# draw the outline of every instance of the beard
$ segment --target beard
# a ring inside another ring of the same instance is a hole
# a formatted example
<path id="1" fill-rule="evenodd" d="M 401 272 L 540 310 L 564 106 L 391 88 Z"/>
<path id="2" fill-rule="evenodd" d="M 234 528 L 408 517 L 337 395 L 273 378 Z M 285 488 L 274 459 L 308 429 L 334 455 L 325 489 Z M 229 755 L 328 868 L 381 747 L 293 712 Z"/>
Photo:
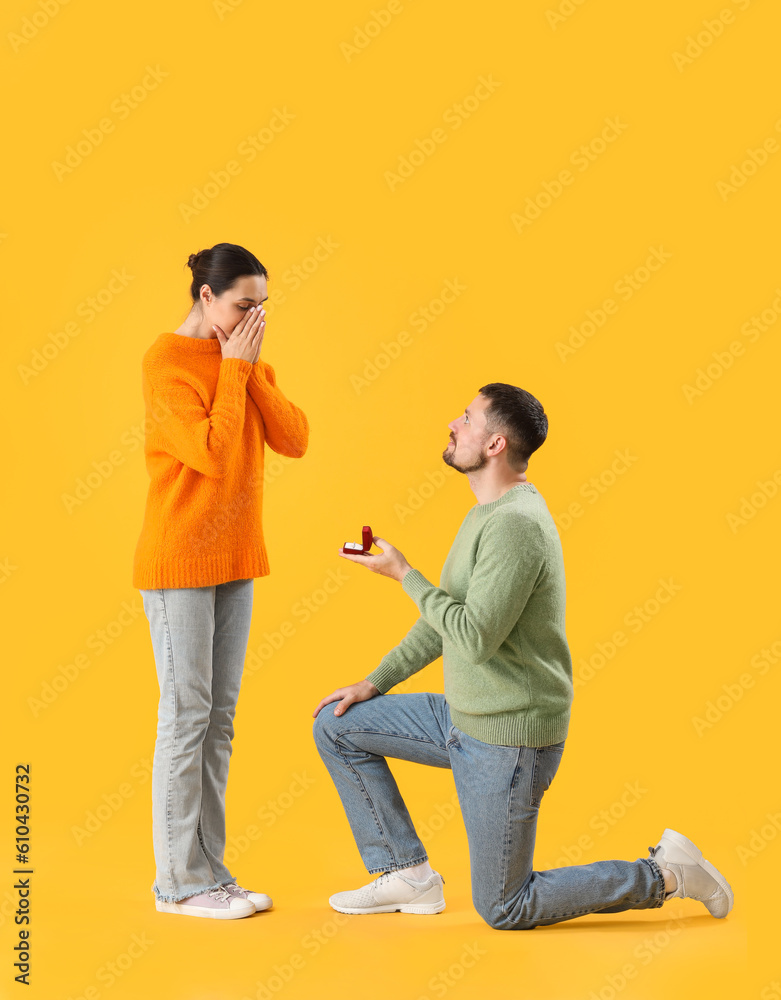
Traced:
<path id="1" fill-rule="evenodd" d="M 483 468 L 487 462 L 487 457 L 482 450 L 480 451 L 471 464 L 465 464 L 456 461 L 454 457 L 456 449 L 455 444 L 452 452 L 447 448 L 443 451 L 442 456 L 444 462 L 459 472 L 464 473 L 468 473 L 477 471 Z"/>

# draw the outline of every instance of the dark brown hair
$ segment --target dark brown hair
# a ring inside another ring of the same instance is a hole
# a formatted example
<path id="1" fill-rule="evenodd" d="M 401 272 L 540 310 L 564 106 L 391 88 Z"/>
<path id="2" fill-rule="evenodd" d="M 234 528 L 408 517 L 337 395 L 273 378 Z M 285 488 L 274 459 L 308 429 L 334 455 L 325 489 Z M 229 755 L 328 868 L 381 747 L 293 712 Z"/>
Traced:
<path id="1" fill-rule="evenodd" d="M 268 278 L 268 271 L 251 252 L 238 245 L 230 243 L 219 243 L 209 249 L 205 249 L 189 255 L 187 265 L 191 268 L 193 275 L 190 291 L 193 302 L 197 302 L 202 284 L 208 284 L 216 297 L 233 286 L 237 279 L 246 275 L 258 275 Z"/>
<path id="2" fill-rule="evenodd" d="M 501 433 L 506 437 L 508 463 L 515 471 L 524 472 L 531 454 L 539 448 L 546 438 L 548 429 L 548 420 L 541 403 L 530 393 L 518 387 L 503 383 L 490 383 L 480 388 L 479 392 L 491 401 L 485 411 L 486 434 Z"/>

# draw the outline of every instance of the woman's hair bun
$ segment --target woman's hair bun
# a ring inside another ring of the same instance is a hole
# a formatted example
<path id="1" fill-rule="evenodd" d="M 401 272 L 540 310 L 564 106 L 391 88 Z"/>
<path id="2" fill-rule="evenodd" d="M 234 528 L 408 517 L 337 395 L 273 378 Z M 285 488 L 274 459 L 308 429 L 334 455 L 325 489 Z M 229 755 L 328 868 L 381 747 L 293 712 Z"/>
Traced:
<path id="1" fill-rule="evenodd" d="M 199 261 L 202 255 L 203 251 L 199 251 L 196 253 L 190 254 L 188 261 L 188 265 L 192 270 Z"/>

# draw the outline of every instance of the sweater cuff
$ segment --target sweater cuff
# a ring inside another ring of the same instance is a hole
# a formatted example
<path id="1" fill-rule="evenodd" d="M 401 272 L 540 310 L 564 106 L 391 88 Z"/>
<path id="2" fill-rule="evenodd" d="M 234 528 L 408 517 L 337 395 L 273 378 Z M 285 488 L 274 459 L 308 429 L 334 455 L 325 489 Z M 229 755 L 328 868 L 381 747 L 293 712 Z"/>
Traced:
<path id="1" fill-rule="evenodd" d="M 253 368 L 253 364 L 249 361 L 239 358 L 230 357 L 222 359 L 220 366 L 220 371 L 225 373 L 230 379 L 234 379 L 240 384 L 245 385 Z"/>
<path id="2" fill-rule="evenodd" d="M 276 382 L 274 369 L 260 357 L 257 362 L 252 365 L 252 373 L 259 382 L 273 388 L 276 388 Z"/>
<path id="3" fill-rule="evenodd" d="M 414 600 L 417 606 L 421 597 L 430 589 L 437 589 L 423 575 L 419 570 L 412 568 L 403 578 L 401 583 L 402 589 Z"/>
<path id="4" fill-rule="evenodd" d="M 381 662 L 365 679 L 371 682 L 377 687 L 381 694 L 384 694 L 399 682 L 396 670 L 388 664 Z"/>

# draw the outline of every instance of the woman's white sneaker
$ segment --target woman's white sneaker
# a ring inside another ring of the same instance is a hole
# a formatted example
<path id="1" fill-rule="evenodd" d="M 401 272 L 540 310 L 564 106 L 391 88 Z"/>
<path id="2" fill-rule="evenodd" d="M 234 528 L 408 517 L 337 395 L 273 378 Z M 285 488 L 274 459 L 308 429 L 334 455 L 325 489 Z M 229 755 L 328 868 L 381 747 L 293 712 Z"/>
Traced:
<path id="1" fill-rule="evenodd" d="M 247 890 L 239 885 L 235 881 L 230 883 L 224 883 L 222 887 L 237 898 L 246 899 L 253 903 L 256 911 L 260 911 L 268 909 L 273 905 L 272 900 L 267 894 Z"/>
<path id="2" fill-rule="evenodd" d="M 193 895 L 177 902 L 167 902 L 160 900 L 156 900 L 156 909 L 161 912 L 171 913 L 216 919 L 235 919 L 252 915 L 255 911 L 255 905 L 251 901 L 236 896 L 227 891 L 224 887 L 220 886 L 209 890 L 204 893 Z"/>
<path id="3" fill-rule="evenodd" d="M 732 889 L 724 877 L 711 863 L 704 859 L 702 853 L 688 838 L 674 830 L 666 828 L 656 847 L 649 847 L 649 852 L 660 868 L 666 868 L 676 876 L 677 888 L 665 895 L 665 900 L 680 897 L 692 898 L 702 902 L 714 918 L 725 918 L 730 911 L 734 900 Z"/>
<path id="4" fill-rule="evenodd" d="M 352 914 L 398 912 L 418 914 L 434 914 L 442 911 L 445 907 L 443 888 L 444 880 L 437 871 L 421 882 L 404 876 L 402 872 L 396 871 L 382 874 L 372 882 L 356 890 L 339 892 L 330 897 L 329 904 L 336 910 L 343 913 Z"/>

